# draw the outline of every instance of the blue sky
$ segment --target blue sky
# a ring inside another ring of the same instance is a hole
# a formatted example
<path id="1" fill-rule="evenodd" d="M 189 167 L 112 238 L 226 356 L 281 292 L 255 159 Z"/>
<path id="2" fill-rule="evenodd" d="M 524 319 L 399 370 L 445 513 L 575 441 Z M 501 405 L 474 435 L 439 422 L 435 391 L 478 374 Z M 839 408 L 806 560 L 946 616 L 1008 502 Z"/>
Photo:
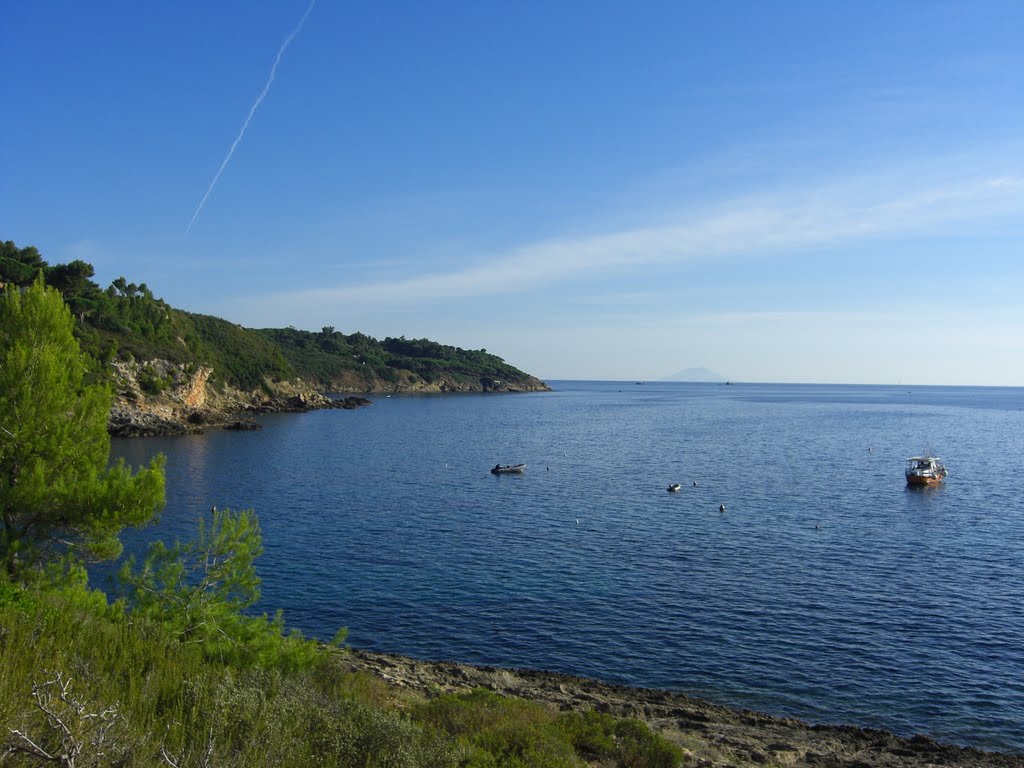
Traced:
<path id="1" fill-rule="evenodd" d="M 389 2 L 63 2 L 11 0 L 0 7 L 4 60 L 0 94 L 6 117 L 0 136 L 0 239 L 37 246 L 51 264 L 85 258 L 103 286 L 121 274 L 183 309 L 219 315 L 248 327 L 334 328 L 377 336 L 425 337 L 467 348 L 484 348 L 543 378 L 655 379 L 701 365 L 739 381 L 1024 385 L 1024 4 L 1013 0 L 930 2 Z"/>

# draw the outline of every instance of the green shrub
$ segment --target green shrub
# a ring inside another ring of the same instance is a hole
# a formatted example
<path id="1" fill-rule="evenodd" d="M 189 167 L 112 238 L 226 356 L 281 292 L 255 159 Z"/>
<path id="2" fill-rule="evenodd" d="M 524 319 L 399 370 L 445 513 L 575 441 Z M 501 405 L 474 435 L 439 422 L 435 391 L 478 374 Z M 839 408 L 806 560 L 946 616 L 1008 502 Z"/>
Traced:
<path id="1" fill-rule="evenodd" d="M 654 732 L 641 721 L 630 719 L 617 719 L 608 714 L 590 710 L 582 713 L 566 713 L 560 716 L 558 722 L 559 727 L 580 754 L 589 760 L 613 761 L 614 765 L 624 768 L 673 768 L 679 765 L 682 758 L 681 750 Z"/>
<path id="2" fill-rule="evenodd" d="M 514 698 L 503 697 L 482 688 L 467 693 L 443 695 L 414 710 L 414 717 L 430 728 L 455 738 L 465 752 L 462 765 L 474 768 L 575 768 L 583 766 L 568 740 L 554 726 L 554 715 L 541 705 Z"/>
<path id="3" fill-rule="evenodd" d="M 148 394 L 157 395 L 164 391 L 172 382 L 171 377 L 162 377 L 158 375 L 154 368 L 150 365 L 146 365 L 138 372 L 138 380 L 140 388 Z"/>
<path id="4" fill-rule="evenodd" d="M 214 508 L 209 521 L 200 518 L 196 540 L 168 547 L 161 540 L 152 544 L 141 567 L 136 570 L 135 558 L 129 558 L 120 571 L 119 578 L 134 615 L 154 620 L 184 643 L 198 645 L 208 656 L 243 667 L 252 665 L 293 669 L 309 668 L 321 659 L 316 644 L 303 638 L 297 630 L 286 633 L 282 614 L 254 616 L 243 613 L 259 599 L 259 580 L 255 568 L 255 559 L 263 552 L 262 539 L 257 518 L 253 512 Z M 345 634 L 339 633 L 335 640 L 340 644 Z"/>

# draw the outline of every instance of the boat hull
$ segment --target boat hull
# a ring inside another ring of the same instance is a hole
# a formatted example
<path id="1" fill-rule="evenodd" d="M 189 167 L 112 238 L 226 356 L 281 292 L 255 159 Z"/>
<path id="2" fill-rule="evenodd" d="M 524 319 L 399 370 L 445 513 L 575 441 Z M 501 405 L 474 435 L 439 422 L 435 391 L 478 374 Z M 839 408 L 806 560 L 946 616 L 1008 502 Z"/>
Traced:
<path id="1" fill-rule="evenodd" d="M 941 484 L 947 474 L 943 473 L 936 475 L 917 475 L 907 474 L 906 479 L 907 485 L 911 487 L 922 487 L 935 486 Z"/>
<path id="2" fill-rule="evenodd" d="M 525 472 L 526 464 L 521 464 L 517 465 L 495 467 L 490 470 L 491 474 L 521 474 Z"/>
<path id="3" fill-rule="evenodd" d="M 911 487 L 925 487 L 939 485 L 949 473 L 939 458 L 929 453 L 924 455 L 907 458 L 905 473 L 907 485 Z"/>

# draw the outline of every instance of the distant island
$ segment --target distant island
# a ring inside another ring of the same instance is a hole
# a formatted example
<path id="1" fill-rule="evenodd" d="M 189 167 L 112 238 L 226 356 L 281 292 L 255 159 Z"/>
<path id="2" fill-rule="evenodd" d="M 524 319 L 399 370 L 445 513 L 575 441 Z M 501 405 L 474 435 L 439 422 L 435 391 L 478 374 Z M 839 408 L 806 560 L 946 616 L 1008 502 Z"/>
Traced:
<path id="1" fill-rule="evenodd" d="M 82 349 L 96 361 L 96 375 L 109 380 L 115 395 L 110 421 L 111 434 L 127 436 L 197 432 L 208 426 L 259 428 L 246 414 L 328 408 L 352 408 L 370 404 L 364 397 L 330 397 L 339 393 L 521 392 L 549 390 L 544 382 L 483 349 L 469 350 L 425 339 L 389 338 L 378 340 L 361 332 L 343 333 L 328 325 L 317 331 L 295 329 L 249 329 L 220 318 L 178 310 L 155 296 L 145 283 L 135 284 L 120 276 L 104 290 L 93 281 L 94 266 L 80 260 L 50 266 L 35 247 L 0 241 L 0 286 L 27 286 L 40 277 L 60 292 L 77 321 L 75 332 Z"/>
<path id="2" fill-rule="evenodd" d="M 705 367 L 695 367 L 683 369 L 674 374 L 664 377 L 661 381 L 690 382 L 719 383 L 724 383 L 728 380 L 719 374 Z"/>

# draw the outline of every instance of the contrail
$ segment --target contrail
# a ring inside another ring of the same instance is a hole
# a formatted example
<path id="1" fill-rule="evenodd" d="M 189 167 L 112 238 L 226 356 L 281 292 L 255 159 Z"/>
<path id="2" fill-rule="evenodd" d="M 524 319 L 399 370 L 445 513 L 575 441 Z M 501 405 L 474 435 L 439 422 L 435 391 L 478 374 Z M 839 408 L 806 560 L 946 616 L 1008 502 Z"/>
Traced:
<path id="1" fill-rule="evenodd" d="M 241 140 L 255 112 L 266 96 L 275 78 L 277 68 L 285 51 L 301 30 L 314 7 L 316 0 L 312 0 L 295 28 L 284 40 L 278 51 L 270 72 L 268 79 L 261 92 L 253 104 L 237 136 L 207 189 L 185 231 L 187 235 Z"/>

